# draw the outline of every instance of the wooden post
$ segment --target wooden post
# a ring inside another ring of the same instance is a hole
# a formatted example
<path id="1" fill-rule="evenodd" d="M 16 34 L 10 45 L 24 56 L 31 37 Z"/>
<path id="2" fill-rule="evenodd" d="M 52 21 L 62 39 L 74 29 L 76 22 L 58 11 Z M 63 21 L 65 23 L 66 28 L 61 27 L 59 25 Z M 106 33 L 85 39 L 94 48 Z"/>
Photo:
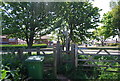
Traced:
<path id="1" fill-rule="evenodd" d="M 78 55 L 77 57 L 78 49 L 78 45 L 75 44 L 75 58 L 74 56 L 75 62 L 75 67 L 79 66 L 78 65 Z"/>
<path id="2" fill-rule="evenodd" d="M 38 47 L 36 48 L 37 52 L 37 55 L 40 55 L 40 48 Z"/>
<path id="3" fill-rule="evenodd" d="M 54 54 L 54 75 L 57 76 L 57 57 L 56 48 L 54 48 L 53 52 L 54 52 L 53 56 Z"/>
<path id="4" fill-rule="evenodd" d="M 57 75 L 57 70 L 58 68 L 61 64 L 61 55 L 62 51 L 61 53 L 62 49 L 60 46 L 60 42 L 58 41 L 57 40 L 57 45 L 55 49 L 54 47 L 54 73 L 56 77 Z"/>
<path id="5" fill-rule="evenodd" d="M 66 53 L 69 54 L 70 48 L 70 38 L 67 37 L 66 42 Z"/>
<path id="6" fill-rule="evenodd" d="M 56 52 L 57 56 L 57 65 L 58 67 L 61 63 L 61 55 L 60 48 L 61 50 L 60 43 L 61 42 L 57 41 L 57 47 L 56 45 L 57 54 Z"/>
<path id="7" fill-rule="evenodd" d="M 23 50 L 24 49 L 20 48 L 18 50 L 18 57 L 21 61 L 22 60 L 23 54 Z"/>
<path id="8" fill-rule="evenodd" d="M 60 60 L 60 64 L 62 64 L 62 49 L 61 44 L 59 50 L 60 58 L 59 56 Z"/>
<path id="9" fill-rule="evenodd" d="M 15 54 L 15 49 L 13 49 L 12 52 L 12 54 L 16 55 Z"/>
<path id="10" fill-rule="evenodd" d="M 74 57 L 75 53 L 75 44 L 72 44 L 71 47 L 71 53 L 70 53 L 72 57 L 72 64 L 75 65 L 75 61 Z"/>
<path id="11" fill-rule="evenodd" d="M 75 66 L 76 68 L 78 65 L 78 59 L 76 58 L 78 58 L 77 54 L 78 50 L 78 46 L 76 44 L 72 44 L 71 49 L 72 58 L 72 62 Z"/>
<path id="12" fill-rule="evenodd" d="M 28 55 L 31 55 L 32 54 L 31 51 L 28 51 Z M 30 50 L 33 48 L 28 48 Z"/>

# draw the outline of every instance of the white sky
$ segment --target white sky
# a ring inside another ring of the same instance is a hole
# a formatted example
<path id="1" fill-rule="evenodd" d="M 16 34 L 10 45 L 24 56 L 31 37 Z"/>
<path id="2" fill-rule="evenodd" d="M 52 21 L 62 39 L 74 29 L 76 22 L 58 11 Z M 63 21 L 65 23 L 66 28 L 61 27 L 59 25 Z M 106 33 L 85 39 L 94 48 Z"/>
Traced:
<path id="1" fill-rule="evenodd" d="M 100 21 L 102 18 L 104 13 L 108 13 L 106 12 L 110 11 L 110 3 L 108 3 L 112 0 L 95 0 L 93 1 L 92 2 L 94 7 L 97 7 L 103 10 L 101 11 L 100 12 Z M 99 26 L 102 26 L 104 24 L 99 23 Z"/>
<path id="2" fill-rule="evenodd" d="M 103 10 L 100 12 L 101 18 L 103 15 L 103 14 L 109 11 L 110 11 L 109 3 L 110 4 L 109 2 L 112 0 L 94 0 L 93 3 L 93 5 Z"/>

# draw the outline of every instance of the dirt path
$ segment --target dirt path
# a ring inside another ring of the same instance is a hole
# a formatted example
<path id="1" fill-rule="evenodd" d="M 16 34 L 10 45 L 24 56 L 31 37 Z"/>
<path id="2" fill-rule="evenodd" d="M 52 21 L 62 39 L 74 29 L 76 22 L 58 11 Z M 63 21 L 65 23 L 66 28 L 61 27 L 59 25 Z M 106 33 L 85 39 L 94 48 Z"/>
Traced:
<path id="1" fill-rule="evenodd" d="M 72 81 L 66 77 L 62 75 L 57 75 L 57 79 L 61 81 Z"/>

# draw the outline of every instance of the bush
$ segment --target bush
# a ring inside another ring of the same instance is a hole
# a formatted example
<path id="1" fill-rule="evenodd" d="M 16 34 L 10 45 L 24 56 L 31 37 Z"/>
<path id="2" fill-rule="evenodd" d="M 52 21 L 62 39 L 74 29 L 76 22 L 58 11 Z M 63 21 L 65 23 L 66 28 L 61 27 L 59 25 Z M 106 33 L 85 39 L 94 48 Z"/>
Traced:
<path id="1" fill-rule="evenodd" d="M 22 45 L 0 45 L 0 48 L 1 46 L 3 51 L 6 50 L 18 50 L 20 48 L 26 48 L 24 49 L 28 48 L 26 44 Z M 34 48 L 38 48 L 36 47 L 45 48 L 48 46 L 45 44 L 35 44 L 31 47 Z"/>
<path id="2" fill-rule="evenodd" d="M 24 56 L 23 60 L 19 60 L 17 54 L 13 54 L 9 53 L 10 54 L 2 54 L 2 65 L 3 63 L 2 67 L 3 66 L 1 71 L 2 75 L 2 78 L 1 76 L 0 81 L 2 80 L 5 81 L 3 80 L 10 81 L 8 80 L 13 81 L 26 81 L 27 78 L 29 78 L 25 62 L 25 58 L 26 59 L 30 56 L 26 53 L 27 54 L 23 54 L 23 58 Z M 45 81 L 49 79 L 56 79 L 56 76 L 55 78 L 53 69 L 51 70 L 49 70 L 44 72 L 44 76 L 42 81 Z M 53 56 L 48 56 L 46 57 L 45 58 L 44 63 L 47 63 L 50 62 L 48 63 L 52 62 L 53 64 Z"/>
<path id="3" fill-rule="evenodd" d="M 24 54 L 24 59 L 23 60 L 19 60 L 17 55 L 13 54 L 9 54 L 11 53 L 7 54 L 2 54 L 2 65 L 3 63 L 2 67 L 2 71 L 1 69 L 2 75 L 1 80 L 5 80 L 8 81 L 6 80 L 10 81 L 8 80 L 13 81 L 22 81 L 27 77 L 27 73 L 26 68 L 24 62 L 24 60 L 29 56 L 25 55 Z"/>

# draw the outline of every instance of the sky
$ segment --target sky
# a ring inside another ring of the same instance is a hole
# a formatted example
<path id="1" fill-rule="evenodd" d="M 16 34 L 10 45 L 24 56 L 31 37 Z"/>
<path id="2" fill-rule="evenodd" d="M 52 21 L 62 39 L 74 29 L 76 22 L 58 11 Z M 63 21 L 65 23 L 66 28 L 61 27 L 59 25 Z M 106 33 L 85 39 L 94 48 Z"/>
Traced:
<path id="1" fill-rule="evenodd" d="M 112 0 L 94 0 L 93 5 L 94 6 L 95 6 L 99 8 L 103 10 L 100 12 L 101 18 L 103 15 L 103 14 L 108 12 L 109 10 L 110 12 L 109 2 Z"/>
<path id="2" fill-rule="evenodd" d="M 110 3 L 108 3 L 112 0 L 94 0 L 93 5 L 94 6 L 98 7 L 99 8 L 103 10 L 100 12 L 101 18 L 103 17 L 103 14 L 108 12 L 109 10 L 110 12 L 110 5 L 109 7 Z M 114 36 L 114 40 L 115 39 L 119 37 L 117 36 L 115 38 Z M 101 26 L 102 26 L 102 24 L 98 24 Z M 118 0 L 114 0 L 112 1 L 116 1 Z M 113 38 L 112 38 L 112 39 L 113 39 Z"/>

